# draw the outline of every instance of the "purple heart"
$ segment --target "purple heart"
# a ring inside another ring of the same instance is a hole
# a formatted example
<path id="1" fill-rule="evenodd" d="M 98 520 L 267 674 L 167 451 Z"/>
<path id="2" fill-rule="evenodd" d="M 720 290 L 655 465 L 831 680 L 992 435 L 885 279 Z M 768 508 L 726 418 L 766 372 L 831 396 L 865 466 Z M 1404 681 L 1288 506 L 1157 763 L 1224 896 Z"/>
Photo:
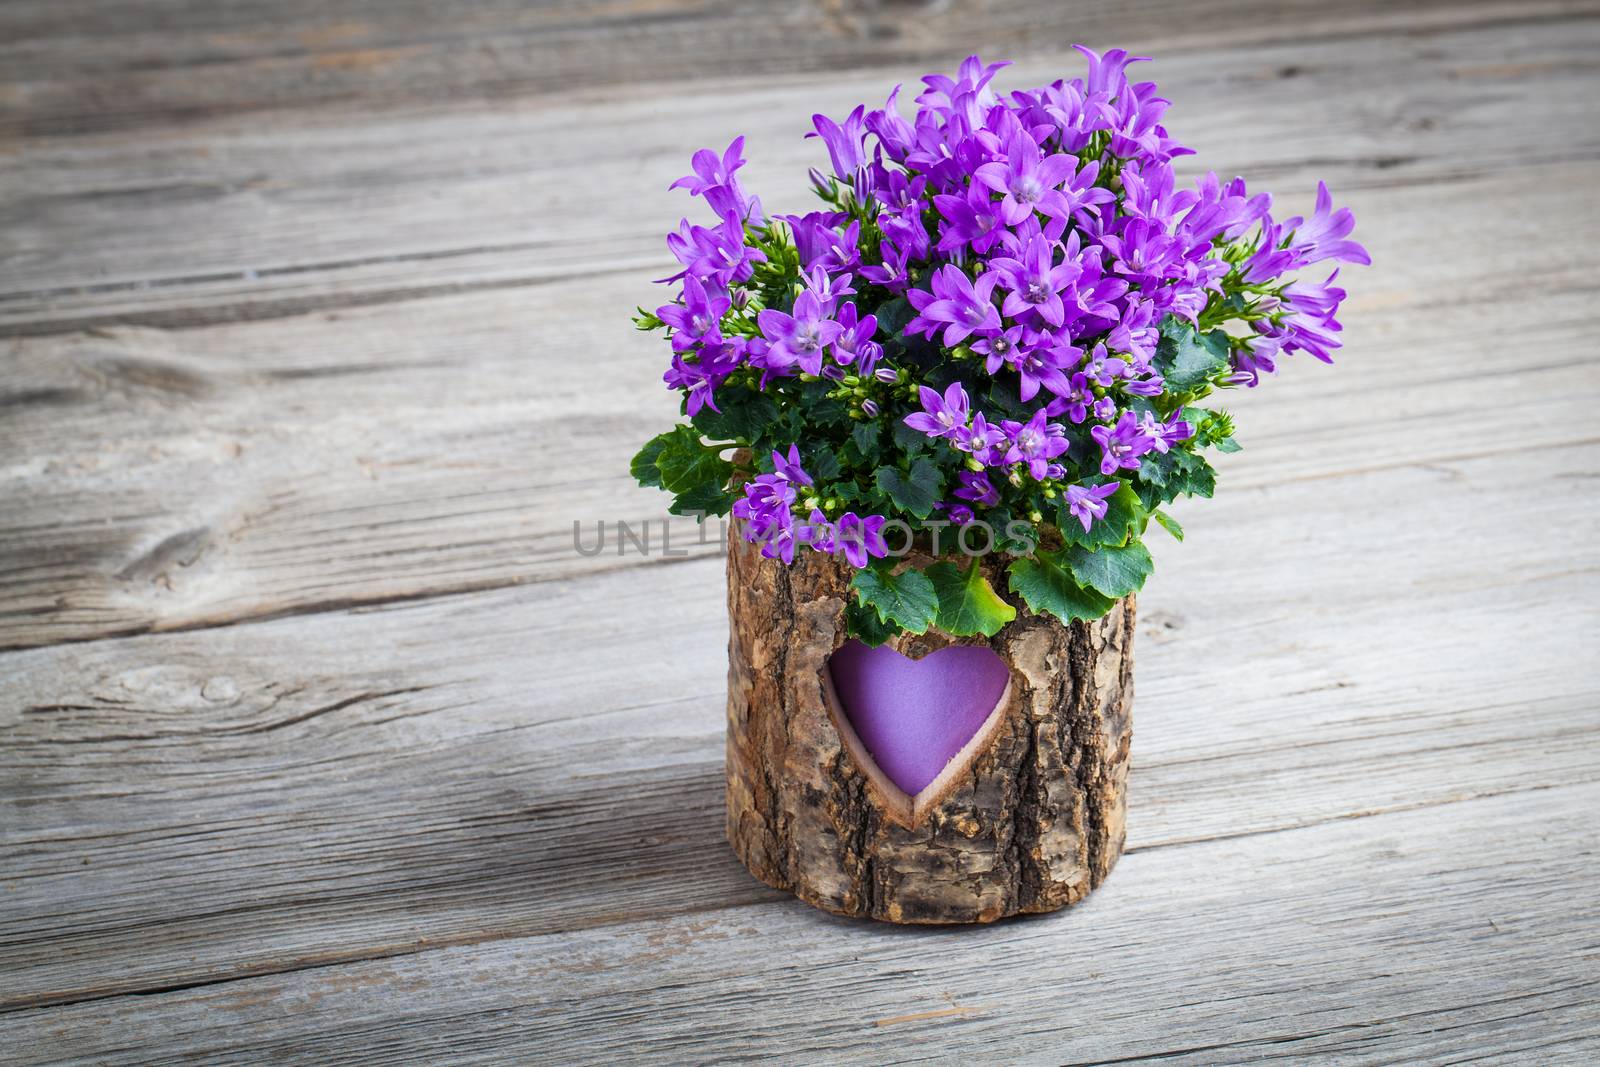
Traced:
<path id="1" fill-rule="evenodd" d="M 909 797 L 915 797 L 941 773 L 952 758 L 977 734 L 998 704 L 1009 680 L 1009 668 L 991 648 L 978 646 L 949 646 L 914 661 L 886 646 L 870 648 L 852 639 L 835 651 L 827 664 L 839 708 L 882 773 Z"/>

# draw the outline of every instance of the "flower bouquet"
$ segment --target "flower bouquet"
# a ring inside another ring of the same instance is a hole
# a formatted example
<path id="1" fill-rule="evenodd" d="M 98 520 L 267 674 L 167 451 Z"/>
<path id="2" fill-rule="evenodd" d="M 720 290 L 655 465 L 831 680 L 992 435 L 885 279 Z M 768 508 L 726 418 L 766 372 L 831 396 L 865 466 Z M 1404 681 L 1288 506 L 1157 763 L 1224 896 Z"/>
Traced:
<path id="1" fill-rule="evenodd" d="M 1127 80 L 1128 54 L 1084 49 L 1086 76 L 1003 94 L 992 83 L 1004 65 L 966 59 L 956 76 L 928 75 L 908 120 L 891 93 L 885 108 L 812 119 L 832 172 L 811 171 L 820 210 L 772 216 L 738 182 L 744 141 L 694 154 L 692 173 L 673 184 L 705 200 L 715 224 L 683 222 L 667 243 L 680 264 L 673 301 L 636 319 L 640 329 L 665 331 L 673 352 L 665 383 L 682 394 L 686 422 L 648 442 L 631 464 L 638 481 L 672 492 L 674 514 L 734 515 L 729 561 L 730 648 L 728 834 L 755 875 L 827 910 L 905 922 L 981 921 L 1073 903 L 1101 881 L 1122 850 L 1129 739 L 1134 597 L 1153 567 L 1144 540 L 1153 522 L 1181 541 L 1182 529 L 1162 508 L 1180 496 L 1212 496 L 1215 476 L 1206 453 L 1236 451 L 1232 418 L 1206 401 L 1224 389 L 1256 386 L 1281 358 L 1299 352 L 1328 363 L 1339 342 L 1337 269 L 1320 279 L 1296 273 L 1320 261 L 1368 262 L 1348 210 L 1335 210 L 1322 184 L 1310 216 L 1273 217 L 1270 197 L 1211 174 L 1180 184 L 1172 161 L 1191 152 L 1169 137 L 1154 84 Z"/>

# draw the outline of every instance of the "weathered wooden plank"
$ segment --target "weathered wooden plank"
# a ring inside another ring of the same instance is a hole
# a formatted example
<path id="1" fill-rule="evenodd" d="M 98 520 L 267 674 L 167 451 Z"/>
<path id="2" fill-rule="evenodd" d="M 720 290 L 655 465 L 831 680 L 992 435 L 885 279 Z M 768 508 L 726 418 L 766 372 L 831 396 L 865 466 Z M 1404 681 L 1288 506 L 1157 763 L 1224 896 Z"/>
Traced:
<path id="1" fill-rule="evenodd" d="M 918 1 L 888 5 L 852 0 L 840 3 L 645 2 L 630 0 L 575 4 L 412 0 L 328 5 L 298 0 L 259 6 L 166 1 L 109 9 L 85 0 L 62 2 L 9 2 L 0 13 L 0 136 L 57 135 L 144 127 L 289 109 L 354 105 L 371 109 L 455 99 L 504 101 L 586 88 L 653 82 L 678 87 L 712 69 L 724 75 L 769 76 L 898 63 L 948 62 L 956 49 L 982 48 L 997 54 L 1026 54 L 1067 41 L 1163 50 L 1400 35 L 1444 26 L 1495 25 L 1594 13 L 1592 2 L 1425 2 L 1400 5 L 1364 0 L 1330 8 L 1313 0 L 1227 0 L 1209 5 L 1203 18 L 1176 18 L 1157 0 L 1079 3 L 1067 8 L 1047 2 L 952 4 Z"/>
<path id="2" fill-rule="evenodd" d="M 662 519 L 665 500 L 628 484 L 625 461 L 651 427 L 669 424 L 672 398 L 659 386 L 660 347 L 619 320 L 617 307 L 651 299 L 649 283 L 637 276 L 602 288 L 582 280 L 533 289 L 513 304 L 497 293 L 434 299 L 375 309 L 182 331 L 128 330 L 9 342 L 0 353 L 10 404 L 0 403 L 0 473 L 10 505 L 0 516 L 0 648 L 114 634 L 223 624 L 241 619 L 477 589 L 634 564 L 638 557 L 579 557 L 572 549 L 572 522 Z M 1600 377 L 1587 354 L 1595 327 L 1589 280 L 1600 268 L 1600 213 L 1587 196 L 1597 168 L 1583 163 L 1437 187 L 1365 190 L 1354 198 L 1379 265 L 1353 277 L 1348 355 L 1339 371 L 1299 365 L 1255 395 L 1239 397 L 1247 455 L 1223 469 L 1235 487 L 1328 473 L 1324 452 L 1340 457 L 1336 469 L 1433 462 L 1505 447 L 1503 437 L 1462 435 L 1461 412 L 1492 409 L 1519 429 L 1515 447 L 1554 446 L 1591 437 L 1584 414 L 1600 393 Z M 1506 204 L 1520 237 L 1487 250 L 1482 204 Z M 1505 376 L 1503 352 L 1483 340 L 1514 331 L 1528 356 L 1516 378 Z M 1556 403 L 1570 418 L 1542 417 Z"/>
<path id="3" fill-rule="evenodd" d="M 1600 913 L 1593 895 L 1562 892 L 1592 879 L 1600 845 L 1592 817 L 1600 786 L 1591 784 L 1330 824 L 1286 833 L 1135 852 L 1087 904 L 1046 918 L 939 934 L 837 920 L 784 901 L 590 931 L 510 940 L 147 996 L 30 1011 L 0 1017 L 0 1046 L 19 1060 L 39 1054 L 85 1062 L 248 1062 L 269 1058 L 329 1064 L 436 1060 L 598 1063 L 768 1060 L 893 1063 L 968 1057 L 990 1062 L 1442 1062 L 1477 1058 L 1561 1064 L 1590 1062 L 1600 1049 L 1600 1009 L 1593 940 Z"/>
<path id="4" fill-rule="evenodd" d="M 464 942 L 611 924 L 767 899 L 730 856 L 721 837 L 722 691 L 726 626 L 717 560 L 210 631 L 61 646 L 5 656 L 3 783 L 0 989 L 11 1006 L 210 981 Z M 1590 646 L 1600 618 L 1600 547 L 1570 535 L 1576 487 L 1600 472 L 1600 448 L 1595 444 L 1271 484 L 1184 510 L 1191 538 L 1181 548 L 1158 543 L 1158 571 L 1143 599 L 1130 823 L 1131 850 L 1272 831 L 1376 812 L 1600 780 L 1600 709 Z M 1502 656 L 1507 633 L 1536 635 Z"/>
<path id="5" fill-rule="evenodd" d="M 685 194 L 666 190 L 693 148 L 750 134 L 750 178 L 774 209 L 806 204 L 805 169 L 823 158 L 802 136 L 811 113 L 882 97 L 891 79 L 916 77 L 910 68 L 828 81 L 768 79 L 675 87 L 669 112 L 659 91 L 590 93 L 488 109 L 467 104 L 376 118 L 366 113 L 309 114 L 278 122 L 221 120 L 155 137 L 140 133 L 33 142 L 0 172 L 0 326 L 17 334 L 116 324 L 179 326 L 398 300 L 423 294 L 528 285 L 621 271 L 642 279 L 668 273 L 661 239 L 668 220 L 692 210 Z M 1597 158 L 1600 134 L 1585 109 L 1600 44 L 1600 20 L 1373 40 L 1354 50 L 1335 43 L 1163 53 L 1152 71 L 1175 100 L 1172 128 L 1202 153 L 1184 166 L 1244 174 L 1303 200 L 1319 176 L 1343 193 L 1368 186 L 1455 180 L 1533 164 Z M 1031 84 L 1082 67 L 1076 53 L 1056 53 L 1007 73 L 1008 84 Z"/>

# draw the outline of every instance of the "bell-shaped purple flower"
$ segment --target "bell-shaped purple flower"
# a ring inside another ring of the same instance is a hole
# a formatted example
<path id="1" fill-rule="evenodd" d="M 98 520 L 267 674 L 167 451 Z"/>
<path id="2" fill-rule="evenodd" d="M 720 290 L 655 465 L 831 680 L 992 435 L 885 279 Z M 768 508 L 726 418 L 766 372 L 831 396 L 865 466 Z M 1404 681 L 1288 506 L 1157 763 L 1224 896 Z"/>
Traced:
<path id="1" fill-rule="evenodd" d="M 709 294 L 699 279 L 690 274 L 683 279 L 683 304 L 667 304 L 656 309 L 656 316 L 673 329 L 671 343 L 675 351 L 685 351 L 703 343 L 715 344 L 721 341 L 720 325 L 722 318 L 732 305 L 731 298 L 723 292 Z"/>
<path id="2" fill-rule="evenodd" d="M 943 339 L 946 345 L 954 346 L 975 332 L 998 329 L 1000 325 L 999 313 L 992 302 L 991 295 L 996 283 L 996 275 L 988 272 L 975 283 L 958 266 L 946 265 L 933 274 L 931 283 L 932 292 L 916 289 L 908 291 L 908 299 L 919 314 L 906 327 L 908 333 L 920 331 L 929 338 L 944 325 Z"/>
<path id="3" fill-rule="evenodd" d="M 812 115 L 816 133 L 806 135 L 820 137 L 826 146 L 832 163 L 835 175 L 843 181 L 852 182 L 860 172 L 866 168 L 867 161 L 864 144 L 864 139 L 867 131 L 864 120 L 865 106 L 857 106 L 846 119 L 842 126 L 826 116 L 819 114 Z"/>
<path id="4" fill-rule="evenodd" d="M 1033 478 L 1043 481 L 1053 460 L 1067 451 L 1069 447 L 1064 428 L 1059 424 L 1047 422 L 1045 411 L 1041 408 L 1027 422 L 1005 421 L 1002 426 L 1011 441 L 1003 462 L 1025 464 Z"/>
<path id="5" fill-rule="evenodd" d="M 903 421 L 907 425 L 931 437 L 953 438 L 957 431 L 965 428 L 968 422 L 970 401 L 960 382 L 953 382 L 945 391 L 942 397 L 936 390 L 926 386 L 919 386 L 919 397 L 924 411 L 907 415 Z"/>
<path id="6" fill-rule="evenodd" d="M 792 314 L 766 308 L 758 314 L 758 324 L 770 345 L 766 358 L 767 365 L 777 367 L 798 364 L 807 374 L 821 374 L 823 354 L 826 348 L 836 340 L 843 330 L 839 323 L 827 319 L 815 294 L 807 289 L 796 299 Z"/>
<path id="7" fill-rule="evenodd" d="M 1152 443 L 1142 430 L 1136 417 L 1132 411 L 1124 411 L 1114 426 L 1097 425 L 1091 429 L 1091 436 L 1102 448 L 1101 474 L 1111 475 L 1122 469 L 1138 469 L 1140 465 L 1139 457 L 1152 449 Z"/>
<path id="8" fill-rule="evenodd" d="M 1079 519 L 1086 533 L 1093 523 L 1103 519 L 1108 510 L 1107 499 L 1117 491 L 1120 486 L 1119 482 L 1113 481 L 1098 486 L 1088 487 L 1077 485 L 1068 486 L 1065 491 L 1066 505 L 1071 515 Z"/>

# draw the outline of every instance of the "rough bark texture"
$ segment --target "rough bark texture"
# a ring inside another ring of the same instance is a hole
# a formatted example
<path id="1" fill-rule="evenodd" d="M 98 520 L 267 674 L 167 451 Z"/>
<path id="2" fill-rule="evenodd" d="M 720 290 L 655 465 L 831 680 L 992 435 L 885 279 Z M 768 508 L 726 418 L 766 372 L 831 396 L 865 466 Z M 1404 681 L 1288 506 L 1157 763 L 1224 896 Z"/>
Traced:
<path id="1" fill-rule="evenodd" d="M 896 640 L 895 648 L 914 659 L 950 644 L 990 644 L 1012 669 L 1011 689 L 992 743 L 914 830 L 896 824 L 843 742 L 830 715 L 821 675 L 830 655 L 844 641 L 848 570 L 835 558 L 807 553 L 788 567 L 766 559 L 736 536 L 729 540 L 728 585 L 731 628 L 727 752 L 727 832 L 731 845 L 756 878 L 829 912 L 906 923 L 986 922 L 1021 912 L 1046 912 L 1075 903 L 1103 880 L 1120 854 L 1125 838 L 1125 792 L 1131 736 L 1133 597 L 1125 599 L 1100 621 L 1067 625 L 1019 609 L 1017 619 L 992 638 L 952 638 L 936 631 Z M 1006 588 L 996 560 L 991 580 L 997 590 Z"/>

